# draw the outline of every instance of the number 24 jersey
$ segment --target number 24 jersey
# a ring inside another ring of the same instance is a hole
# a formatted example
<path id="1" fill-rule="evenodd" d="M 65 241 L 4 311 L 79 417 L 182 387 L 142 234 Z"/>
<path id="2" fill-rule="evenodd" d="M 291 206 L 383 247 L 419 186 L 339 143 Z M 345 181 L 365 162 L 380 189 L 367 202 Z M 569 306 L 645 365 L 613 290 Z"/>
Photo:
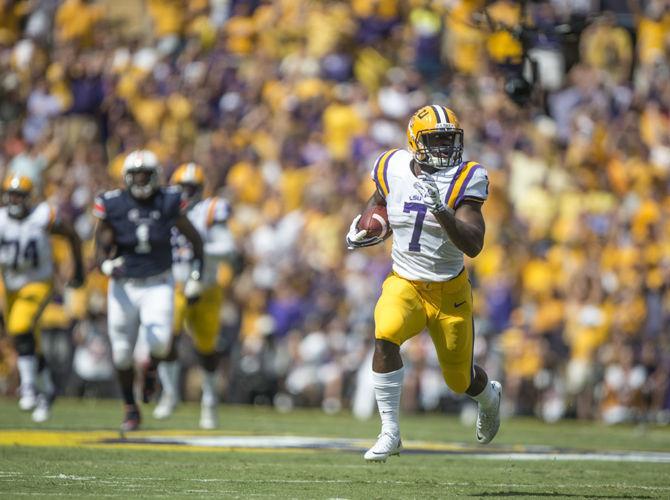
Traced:
<path id="1" fill-rule="evenodd" d="M 56 218 L 56 211 L 45 202 L 40 202 L 23 220 L 10 217 L 6 207 L 0 208 L 0 262 L 5 287 L 10 291 L 17 291 L 29 283 L 51 281 L 53 274 L 53 264 L 49 231 Z"/>
<path id="2" fill-rule="evenodd" d="M 437 220 L 422 202 L 422 197 L 417 186 L 419 181 L 412 172 L 411 166 L 412 156 L 408 150 L 393 149 L 385 152 L 377 158 L 371 174 L 379 193 L 386 199 L 389 222 L 393 232 L 393 243 L 392 250 L 393 270 L 400 276 L 410 280 L 435 282 L 446 281 L 458 275 L 463 267 L 463 252 L 455 246 Z M 445 204 L 455 210 L 465 200 L 472 200 L 483 203 L 488 195 L 488 179 L 486 171 L 479 163 L 471 161 L 464 161 L 459 165 L 448 169 L 436 171 L 433 175 Z"/>

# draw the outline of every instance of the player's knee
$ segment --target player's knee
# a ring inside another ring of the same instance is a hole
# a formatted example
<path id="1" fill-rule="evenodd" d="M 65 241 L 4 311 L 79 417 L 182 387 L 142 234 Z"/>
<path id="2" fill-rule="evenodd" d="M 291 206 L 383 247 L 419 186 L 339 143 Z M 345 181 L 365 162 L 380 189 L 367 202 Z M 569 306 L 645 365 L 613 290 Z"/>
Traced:
<path id="1" fill-rule="evenodd" d="M 443 369 L 443 376 L 446 383 L 451 390 L 456 393 L 459 394 L 465 393 L 470 386 L 471 380 L 470 374 L 462 370 L 445 368 L 447 369 Z"/>
<path id="2" fill-rule="evenodd" d="M 13 337 L 14 346 L 18 356 L 25 356 L 34 355 L 36 351 L 36 345 L 34 337 L 32 333 L 23 333 L 25 334 L 15 335 Z"/>
<path id="3" fill-rule="evenodd" d="M 215 354 L 216 348 L 216 343 L 211 341 L 199 341 L 194 338 L 194 347 L 199 356 L 207 356 Z"/>
<path id="4" fill-rule="evenodd" d="M 121 370 L 125 370 L 129 369 L 133 367 L 133 356 L 132 351 L 129 346 L 114 346 L 112 349 L 112 356 L 114 365 L 117 369 Z"/>
<path id="5" fill-rule="evenodd" d="M 216 352 L 214 352 L 207 354 L 199 353 L 198 357 L 201 365 L 204 370 L 211 373 L 215 371 L 218 365 L 219 358 Z"/>
<path id="6" fill-rule="evenodd" d="M 157 342 L 150 346 L 150 352 L 151 356 L 161 360 L 165 360 L 169 355 L 171 346 L 171 342 Z"/>
<path id="7" fill-rule="evenodd" d="M 375 337 L 378 339 L 391 339 L 396 337 L 399 331 L 403 328 L 404 320 L 402 314 L 387 309 L 383 314 L 375 312 Z"/>

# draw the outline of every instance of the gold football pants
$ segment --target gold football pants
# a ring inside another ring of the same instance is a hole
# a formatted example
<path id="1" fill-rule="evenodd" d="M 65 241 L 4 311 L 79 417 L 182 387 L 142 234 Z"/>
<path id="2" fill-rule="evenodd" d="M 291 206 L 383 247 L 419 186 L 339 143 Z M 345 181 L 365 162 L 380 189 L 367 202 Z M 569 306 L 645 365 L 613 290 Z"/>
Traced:
<path id="1" fill-rule="evenodd" d="M 196 351 L 201 354 L 211 354 L 215 352 L 220 326 L 219 316 L 223 297 L 223 291 L 217 284 L 204 290 L 198 301 L 191 305 L 188 304 L 182 287 L 178 287 L 175 293 L 175 300 L 173 330 L 175 336 L 181 333 L 184 328 L 191 334 Z"/>
<path id="2" fill-rule="evenodd" d="M 39 322 L 41 314 L 51 298 L 52 286 L 51 282 L 36 282 L 30 283 L 15 291 L 6 291 L 6 308 L 5 312 L 6 330 L 9 336 L 16 336 L 29 333 L 33 333 L 37 345 L 39 346 Z"/>
<path id="3" fill-rule="evenodd" d="M 374 311 L 376 339 L 383 339 L 398 345 L 417 335 L 427 327 L 435 347 L 445 381 L 455 393 L 464 393 L 470 385 L 473 375 L 473 344 L 474 340 L 472 294 L 467 272 L 463 270 L 457 277 L 445 282 L 428 282 L 412 281 L 391 273 L 383 283 L 382 292 Z"/>

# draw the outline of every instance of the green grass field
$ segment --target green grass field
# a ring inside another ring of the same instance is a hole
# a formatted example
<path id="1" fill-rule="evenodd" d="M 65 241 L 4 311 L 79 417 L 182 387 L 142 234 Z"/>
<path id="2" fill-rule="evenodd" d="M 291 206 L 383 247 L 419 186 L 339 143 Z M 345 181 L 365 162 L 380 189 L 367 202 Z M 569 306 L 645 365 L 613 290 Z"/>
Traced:
<path id="1" fill-rule="evenodd" d="M 19 412 L 14 399 L 0 399 L 0 498 L 55 497 L 101 498 L 105 497 L 276 498 L 501 498 L 670 498 L 670 463 L 567 459 L 560 451 L 579 452 L 633 451 L 670 452 L 670 427 L 611 427 L 590 423 L 566 422 L 550 426 L 530 419 L 505 420 L 496 441 L 485 447 L 475 445 L 473 428 L 463 426 L 456 418 L 437 415 L 402 416 L 403 439 L 407 448 L 418 442 L 428 442 L 383 464 L 365 464 L 356 444 L 352 450 L 265 449 L 249 450 L 196 446 L 121 443 L 116 431 L 122 414 L 119 402 L 58 400 L 52 420 L 37 427 L 27 414 Z M 269 408 L 221 407 L 221 428 L 210 433 L 197 430 L 198 406 L 183 404 L 169 422 L 154 421 L 146 408 L 144 430 L 127 438 L 140 438 L 185 436 L 208 437 L 298 436 L 363 439 L 370 445 L 379 429 L 377 419 L 361 422 L 346 414 L 328 416 L 317 410 L 300 410 L 282 415 Z M 507 456 L 538 446 L 557 447 L 554 458 L 536 461 L 526 454 Z M 481 458 L 481 452 L 501 451 L 497 459 Z"/>

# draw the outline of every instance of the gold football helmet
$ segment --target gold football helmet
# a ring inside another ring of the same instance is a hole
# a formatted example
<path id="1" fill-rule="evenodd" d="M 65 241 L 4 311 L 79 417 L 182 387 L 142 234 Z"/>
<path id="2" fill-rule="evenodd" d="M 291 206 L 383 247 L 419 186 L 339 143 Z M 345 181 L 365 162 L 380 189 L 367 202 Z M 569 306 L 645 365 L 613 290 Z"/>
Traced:
<path id="1" fill-rule="evenodd" d="M 2 186 L 4 204 L 8 207 L 8 212 L 11 217 L 18 218 L 23 218 L 30 212 L 32 201 L 33 188 L 34 186 L 32 180 L 27 176 L 16 174 L 9 174 L 4 180 Z"/>
<path id="2" fill-rule="evenodd" d="M 463 132 L 455 113 L 448 108 L 438 105 L 429 105 L 421 108 L 412 115 L 407 128 L 408 143 L 415 160 L 421 167 L 425 166 L 434 169 L 447 169 L 458 165 L 462 162 L 463 144 Z"/>
<path id="3" fill-rule="evenodd" d="M 170 184 L 182 186 L 182 198 L 190 205 L 197 203 L 202 197 L 205 181 L 205 176 L 203 167 L 198 164 L 193 162 L 181 164 L 174 172 L 170 180 Z"/>

